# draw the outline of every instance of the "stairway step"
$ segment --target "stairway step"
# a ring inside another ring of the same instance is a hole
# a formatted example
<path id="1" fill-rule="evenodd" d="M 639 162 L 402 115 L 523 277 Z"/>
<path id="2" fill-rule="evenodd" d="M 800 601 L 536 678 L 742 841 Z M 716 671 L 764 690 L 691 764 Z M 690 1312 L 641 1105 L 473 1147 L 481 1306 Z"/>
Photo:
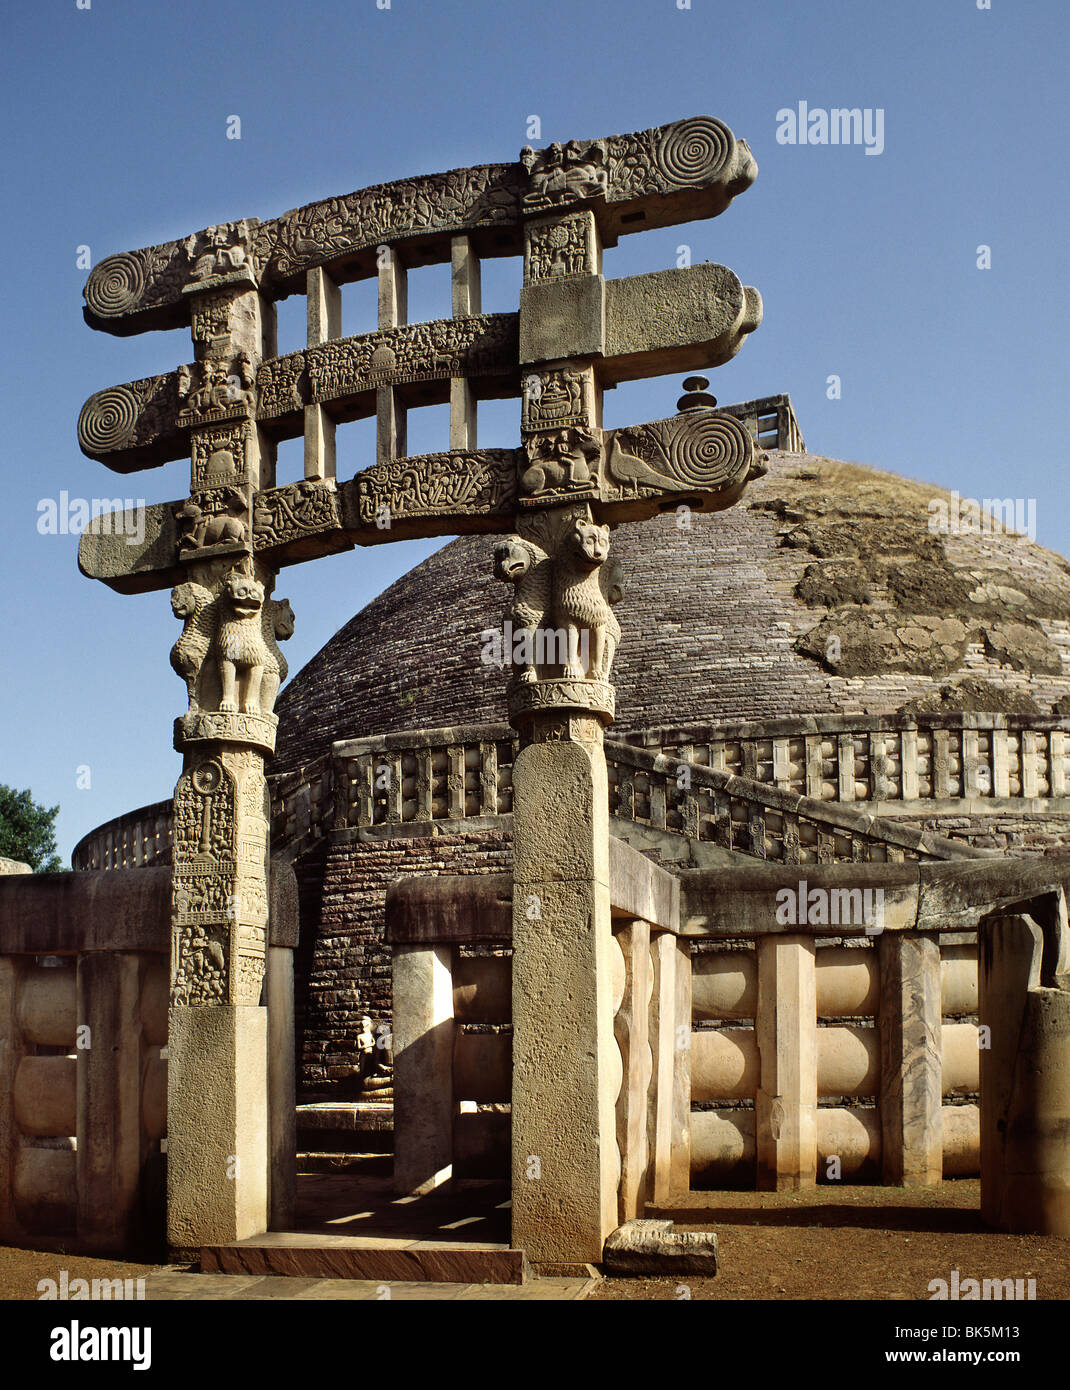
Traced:
<path id="1" fill-rule="evenodd" d="M 526 1272 L 524 1252 L 504 1245 L 479 1245 L 469 1242 L 439 1242 L 378 1237 L 333 1236 L 315 1233 L 271 1232 L 239 1242 L 201 1247 L 200 1272 L 207 1273 L 449 1283 L 524 1284 Z"/>

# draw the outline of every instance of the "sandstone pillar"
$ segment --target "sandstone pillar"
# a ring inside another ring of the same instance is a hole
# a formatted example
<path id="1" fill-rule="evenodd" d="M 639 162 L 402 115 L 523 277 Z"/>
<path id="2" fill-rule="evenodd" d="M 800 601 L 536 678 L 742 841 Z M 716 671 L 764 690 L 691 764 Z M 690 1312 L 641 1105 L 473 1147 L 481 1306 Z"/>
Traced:
<path id="1" fill-rule="evenodd" d="M 614 1031 L 621 1057 L 622 1081 L 616 1102 L 617 1143 L 621 1158 L 621 1173 L 618 1209 L 620 1224 L 643 1215 L 649 1194 L 648 1171 L 649 1162 L 647 1098 L 651 1081 L 652 1061 L 648 1024 L 653 979 L 650 955 L 650 926 L 645 921 L 635 920 L 619 926 L 614 935 L 625 961 L 625 992 L 614 1019 Z"/>
<path id="2" fill-rule="evenodd" d="M 268 946 L 265 994 L 268 1019 L 269 1056 L 268 1061 L 270 1171 L 270 1224 L 272 1230 L 293 1230 L 296 1218 L 296 1090 L 293 950 L 287 947 Z"/>
<path id="3" fill-rule="evenodd" d="M 577 1264 L 600 1261 L 605 1238 L 616 1227 L 618 1163 L 614 1106 L 620 1080 L 620 1060 L 613 1033 L 612 956 L 608 855 L 608 786 L 600 723 L 590 715 L 559 713 L 533 716 L 530 741 L 519 753 L 513 771 L 515 855 L 513 917 L 512 1241 L 536 1264 Z"/>
<path id="4" fill-rule="evenodd" d="M 649 1018 L 649 1041 L 652 1063 L 652 1071 L 648 1100 L 647 1136 L 649 1169 L 648 1199 L 657 1204 L 667 1202 L 672 1190 L 672 1146 L 674 1071 L 677 1056 L 676 991 L 677 938 L 672 932 L 661 931 L 652 933 L 650 956 L 653 974 Z M 686 1025 L 689 1034 L 691 1025 L 688 1019 Z"/>
<path id="5" fill-rule="evenodd" d="M 255 425 L 255 376 L 270 316 L 245 266 L 192 282 L 191 320 L 198 363 L 183 396 L 192 440 L 191 499 L 180 511 L 179 558 L 186 576 L 172 593 L 172 607 L 185 626 L 170 655 L 173 667 L 186 684 L 189 708 L 175 723 L 175 746 L 184 760 L 173 803 L 171 977 L 168 1049 L 167 1235 L 172 1250 L 185 1252 L 258 1234 L 268 1228 L 270 1180 L 267 1010 L 262 1004 L 268 937 L 270 807 L 264 761 L 275 751 L 275 694 L 288 671 L 277 642 L 293 633 L 290 605 L 269 598 L 275 573 L 253 555 L 253 491 L 273 483 L 274 448 Z M 217 228 L 212 241 L 233 233 Z"/>
<path id="6" fill-rule="evenodd" d="M 0 1240 L 17 1241 L 23 1236 L 15 1208 L 14 1191 L 15 1171 L 19 1153 L 19 1129 L 15 1115 L 15 1080 L 20 1061 L 28 1049 L 18 1017 L 19 989 L 23 968 L 19 957 L 3 956 L 0 960 Z"/>
<path id="7" fill-rule="evenodd" d="M 449 1182 L 452 1176 L 455 1102 L 453 1084 L 454 1022 L 452 964 L 452 945 L 423 943 L 393 947 L 393 1045 L 395 1088 L 394 1121 L 395 1148 L 394 1189 L 400 1194 L 423 1194 Z"/>
<path id="8" fill-rule="evenodd" d="M 675 1032 L 671 1118 L 670 1187 L 671 1195 L 685 1195 L 690 1189 L 691 1175 L 691 1052 L 692 1030 L 692 971 L 690 943 L 686 938 L 674 938 L 675 946 L 674 979 L 674 1007 Z"/>
<path id="9" fill-rule="evenodd" d="M 141 1001 L 145 974 L 154 960 L 134 953 L 90 952 L 80 955 L 77 968 L 78 1025 L 90 1029 L 77 1053 L 77 1185 L 78 1201 L 77 1226 L 80 1245 L 90 1251 L 120 1253 L 130 1248 L 131 1242 L 141 1235 L 139 1202 L 142 1177 L 151 1146 L 141 1121 L 143 1062 Z"/>
<path id="10" fill-rule="evenodd" d="M 981 1214 L 985 1221 L 1005 1231 L 1070 1236 L 1070 1012 L 1070 993 L 1056 976 L 1054 984 L 1043 985 L 1042 962 L 1044 947 L 1041 930 L 1029 917 L 1015 915 L 984 919 L 979 926 L 980 1022 L 990 1030 L 990 1047 L 980 1052 L 981 1130 Z"/>
<path id="11" fill-rule="evenodd" d="M 755 1101 L 758 1189 L 779 1191 L 805 1188 L 816 1184 L 817 1150 L 816 1125 L 817 1099 L 816 961 L 813 938 L 793 934 L 764 936 L 758 942 L 758 999 L 755 1028 L 761 1061 L 760 1081 Z"/>
<path id="12" fill-rule="evenodd" d="M 942 1125 L 941 999 L 940 952 L 936 937 L 915 933 L 893 932 L 882 935 L 879 944 L 880 984 L 879 1022 L 881 1069 L 879 1104 L 882 1138 L 882 1180 L 886 1185 L 927 1186 L 940 1184 L 943 1170 Z"/>

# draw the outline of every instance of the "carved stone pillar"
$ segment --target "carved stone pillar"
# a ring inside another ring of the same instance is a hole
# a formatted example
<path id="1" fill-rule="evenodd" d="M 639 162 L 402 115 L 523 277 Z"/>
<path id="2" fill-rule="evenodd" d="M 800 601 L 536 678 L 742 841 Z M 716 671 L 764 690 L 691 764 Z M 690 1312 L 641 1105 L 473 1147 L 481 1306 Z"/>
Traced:
<path id="1" fill-rule="evenodd" d="M 513 916 L 513 1241 L 537 1264 L 552 1267 L 599 1261 L 605 1238 L 617 1225 L 618 1154 L 614 1106 L 622 1077 L 613 1028 L 613 955 L 620 955 L 611 931 L 609 868 L 608 782 L 602 727 L 613 719 L 614 693 L 607 676 L 620 631 L 609 605 L 621 596 L 619 576 L 609 561 L 609 528 L 593 522 L 586 505 L 528 511 L 518 521 L 518 533 L 497 548 L 496 572 L 517 587 L 510 614 L 514 640 L 506 654 L 516 663 L 509 715 L 523 745 L 513 768 L 515 854 Z"/>
<path id="2" fill-rule="evenodd" d="M 512 1240 L 536 1265 L 555 1266 L 600 1261 L 605 1238 L 616 1226 L 619 1167 L 614 1106 L 620 1083 L 620 1057 L 613 1034 L 612 953 L 608 851 L 608 786 L 600 720 L 588 713 L 565 709 L 530 716 L 513 772 L 515 852 L 513 926 Z"/>
<path id="3" fill-rule="evenodd" d="M 187 1252 L 207 1243 L 232 1241 L 267 1230 L 269 1213 L 268 1036 L 266 1007 L 261 1006 L 268 942 L 270 804 L 264 768 L 275 742 L 274 700 L 287 668 L 277 642 L 293 633 L 290 605 L 269 598 L 275 575 L 252 556 L 252 500 L 255 489 L 273 480 L 273 454 L 255 426 L 255 374 L 263 344 L 264 313 L 259 295 L 241 269 L 189 285 L 196 296 L 191 312 L 199 378 L 184 395 L 192 425 L 191 500 L 178 509 L 180 558 L 187 576 L 172 592 L 172 608 L 184 624 L 170 661 L 187 686 L 188 710 L 175 722 L 175 747 L 183 756 L 183 771 L 174 792 L 172 845 L 172 932 L 168 1088 L 168 1242 L 173 1250 Z"/>

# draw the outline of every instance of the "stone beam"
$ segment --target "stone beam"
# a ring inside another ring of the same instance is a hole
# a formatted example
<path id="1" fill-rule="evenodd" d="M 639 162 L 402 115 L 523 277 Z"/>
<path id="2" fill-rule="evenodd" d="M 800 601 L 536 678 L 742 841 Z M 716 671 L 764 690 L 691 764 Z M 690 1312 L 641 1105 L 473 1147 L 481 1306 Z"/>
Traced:
<path id="1" fill-rule="evenodd" d="M 206 291 L 227 277 L 241 276 L 274 298 L 303 287 L 307 271 L 323 266 L 337 284 L 377 274 L 377 247 L 402 244 L 409 263 L 450 262 L 453 237 L 468 236 L 479 256 L 515 255 L 521 250 L 520 223 L 533 215 L 579 207 L 593 208 L 604 245 L 613 245 L 621 234 L 715 217 L 754 181 L 758 169 L 747 145 L 717 119 L 701 116 L 631 134 L 552 145 L 541 151 L 525 149 L 516 163 L 477 166 L 375 186 L 301 207 L 263 222 L 253 218 L 205 229 L 186 238 L 108 257 L 93 269 L 85 287 L 85 317 L 89 326 L 121 336 L 189 323 L 188 291 Z"/>
<path id="2" fill-rule="evenodd" d="M 711 368 L 724 364 L 739 352 L 745 339 L 762 321 L 762 299 L 756 288 L 743 286 L 731 269 L 713 262 L 606 281 L 599 275 L 550 277 L 522 287 L 520 306 L 519 355 L 523 363 L 535 363 L 584 354 L 594 355 L 599 383 L 608 388 L 622 381 Z"/>
<path id="3" fill-rule="evenodd" d="M 253 417 L 279 438 L 301 433 L 310 407 L 321 406 L 333 424 L 376 415 L 378 394 L 392 388 L 400 402 L 423 405 L 448 401 L 451 379 L 462 377 L 485 398 L 519 393 L 516 314 L 478 315 L 388 327 L 370 334 L 319 339 L 302 350 L 261 362 L 250 401 L 235 399 L 229 372 L 214 371 L 214 364 L 192 363 L 166 374 L 107 388 L 86 400 L 78 422 L 78 440 L 83 453 L 121 473 L 162 465 L 189 453 L 191 431 L 196 427 L 244 418 L 251 403 Z M 313 326 L 314 298 L 309 299 L 310 333 L 323 331 L 319 313 Z"/>
<path id="4" fill-rule="evenodd" d="M 825 865 L 752 864 L 720 868 L 684 870 L 680 873 L 681 935 L 728 934 L 739 937 L 790 932 L 796 928 L 776 923 L 777 892 L 785 887 L 795 892 L 802 878 L 811 889 L 881 889 L 884 893 L 884 931 L 952 932 L 976 930 L 980 916 L 1021 906 L 1044 921 L 1054 941 L 1061 927 L 1056 910 L 1060 889 L 1070 886 L 1070 856 L 1037 862 L 994 856 L 980 861 L 894 864 L 876 863 Z M 866 935 L 866 925 L 855 923 L 810 927 L 812 935 Z"/>
<path id="5" fill-rule="evenodd" d="M 719 511 L 737 501 L 756 466 L 753 440 L 744 425 L 726 412 L 700 408 L 647 424 L 608 431 L 559 424 L 549 415 L 524 450 L 457 450 L 390 460 L 370 466 L 345 484 L 309 479 L 283 487 L 258 490 L 252 500 L 253 554 L 279 566 L 350 548 L 412 538 L 513 531 L 517 514 L 573 502 L 588 502 L 600 521 L 611 525 L 652 517 L 667 507 L 685 504 L 696 512 Z M 78 561 L 83 573 L 121 592 L 144 592 L 180 583 L 188 566 L 206 554 L 204 548 L 181 543 L 178 514 L 187 508 L 178 502 L 97 517 L 81 536 Z M 204 507 L 215 506 L 215 494 L 200 493 Z"/>
<path id="6" fill-rule="evenodd" d="M 542 363 L 589 351 L 599 386 L 611 387 L 622 381 L 716 367 L 731 359 L 761 322 L 762 304 L 758 290 L 744 286 L 729 268 L 711 263 L 606 282 L 600 275 L 547 279 L 522 288 L 520 314 L 468 315 L 410 325 L 392 325 L 365 335 L 319 339 L 303 350 L 263 361 L 257 369 L 254 392 L 236 392 L 232 373 L 215 363 L 192 363 L 166 374 L 106 388 L 85 402 L 77 425 L 81 451 L 120 474 L 158 466 L 188 454 L 192 429 L 245 418 L 251 405 L 253 418 L 275 436 L 288 437 L 313 427 L 314 438 L 342 422 L 383 414 L 387 392 L 395 414 L 411 406 L 453 402 L 457 449 L 469 444 L 475 400 L 520 394 L 520 363 Z M 316 273 L 308 316 L 315 333 L 324 332 L 323 274 Z M 396 273 L 384 287 L 388 311 L 398 313 Z"/>

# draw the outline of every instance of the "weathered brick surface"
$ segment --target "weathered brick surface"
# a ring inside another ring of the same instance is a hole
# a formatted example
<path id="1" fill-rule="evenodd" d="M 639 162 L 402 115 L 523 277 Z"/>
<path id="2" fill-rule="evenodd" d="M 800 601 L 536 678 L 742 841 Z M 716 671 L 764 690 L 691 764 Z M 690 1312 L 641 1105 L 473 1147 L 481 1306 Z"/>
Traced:
<path id="1" fill-rule="evenodd" d="M 1070 817 L 1045 814 L 1019 815 L 1011 813 L 986 816 L 943 815 L 911 822 L 921 829 L 929 830 L 952 839 L 963 840 L 978 848 L 1004 851 L 1012 857 L 1037 857 L 1070 847 Z"/>
<path id="2" fill-rule="evenodd" d="M 989 629 L 999 616 L 1019 622 L 1026 617 L 1062 655 L 1063 675 L 1002 666 L 979 639 L 969 643 L 956 670 L 936 677 L 875 666 L 863 676 L 836 676 L 794 646 L 828 614 L 795 594 L 796 585 L 819 558 L 798 539 L 809 528 L 820 532 L 818 551 L 850 543 L 856 511 L 900 571 L 903 546 L 929 545 L 927 501 L 948 493 L 889 474 L 804 455 L 772 453 L 770 474 L 750 486 L 742 503 L 719 515 L 691 517 L 691 529 L 681 529 L 674 514 L 616 529 L 612 545 L 623 561 L 627 592 L 618 610 L 623 636 L 613 671 L 618 713 L 614 737 L 663 724 L 720 723 L 818 713 L 889 713 L 911 701 L 931 699 L 948 681 L 971 677 L 990 689 L 995 710 L 1025 696 L 1045 713 L 1070 690 L 1070 590 L 1066 561 L 1024 538 L 1010 534 L 949 536 L 943 546 L 957 579 L 946 595 L 930 591 L 921 606 L 964 612 Z M 290 682 L 279 699 L 280 728 L 273 774 L 280 775 L 325 751 L 332 741 L 416 728 L 498 721 L 504 718 L 506 674 L 480 662 L 482 630 L 501 623 L 509 593 L 491 574 L 495 536 L 456 539 L 404 576 L 353 618 Z M 887 613 L 890 595 L 877 584 L 863 613 Z M 962 595 L 981 594 L 982 580 L 992 595 L 985 603 Z M 827 492 L 815 477 L 830 476 Z"/>
<path id="3" fill-rule="evenodd" d="M 297 957 L 298 1041 L 299 1085 L 305 1097 L 315 1093 L 340 1098 L 355 1094 L 352 1077 L 357 1060 L 355 1041 L 365 1012 L 378 1022 L 391 1020 L 391 957 L 383 942 L 386 890 L 392 882 L 416 875 L 504 873 L 512 867 L 511 834 L 501 829 L 470 832 L 329 845 L 298 861 L 297 869 L 301 888 L 302 935 Z"/>

